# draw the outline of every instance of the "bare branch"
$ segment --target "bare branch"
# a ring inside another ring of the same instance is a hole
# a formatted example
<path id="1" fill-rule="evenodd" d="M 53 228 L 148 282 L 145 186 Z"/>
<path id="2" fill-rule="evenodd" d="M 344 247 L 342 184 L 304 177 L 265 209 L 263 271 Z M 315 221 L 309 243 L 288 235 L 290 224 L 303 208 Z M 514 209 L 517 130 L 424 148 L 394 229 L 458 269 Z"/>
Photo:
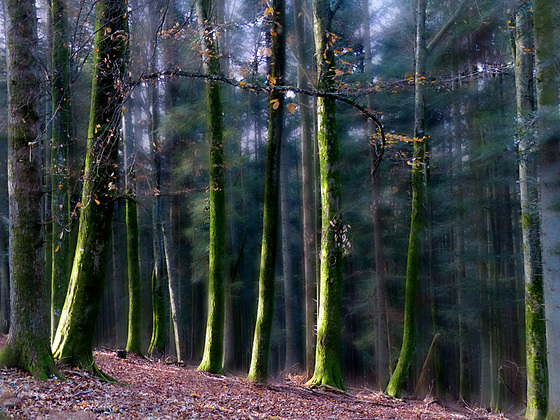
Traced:
<path id="1" fill-rule="evenodd" d="M 305 89 L 292 86 L 276 86 L 268 84 L 264 85 L 251 84 L 244 81 L 240 81 L 220 75 L 212 75 L 172 70 L 166 70 L 156 73 L 145 75 L 136 80 L 130 80 L 131 89 L 147 80 L 163 77 L 184 77 L 193 79 L 197 79 L 195 78 L 224 83 L 241 89 L 250 90 L 257 93 L 261 92 L 265 93 L 276 92 L 292 92 L 298 94 L 302 94 L 314 97 L 320 97 L 331 98 L 345 103 L 355 108 L 367 118 L 371 119 L 377 127 L 381 138 L 381 151 L 378 155 L 377 163 L 374 169 L 376 169 L 380 162 L 385 149 L 386 143 L 385 131 L 382 124 L 373 111 L 361 105 L 355 100 L 344 94 L 335 92 L 323 92 L 312 89 Z"/>

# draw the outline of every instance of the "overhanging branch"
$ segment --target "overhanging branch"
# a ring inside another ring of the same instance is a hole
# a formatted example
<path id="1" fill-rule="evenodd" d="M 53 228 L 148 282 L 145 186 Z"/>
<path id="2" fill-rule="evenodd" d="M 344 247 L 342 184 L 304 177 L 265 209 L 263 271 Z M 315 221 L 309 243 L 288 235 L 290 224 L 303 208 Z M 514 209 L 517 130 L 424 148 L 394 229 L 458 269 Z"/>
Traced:
<path id="1" fill-rule="evenodd" d="M 380 164 L 386 145 L 386 139 L 384 129 L 382 124 L 373 111 L 361 105 L 347 95 L 335 92 L 324 92 L 311 89 L 305 89 L 292 86 L 278 86 L 269 84 L 263 85 L 253 84 L 219 75 L 211 75 L 207 74 L 186 72 L 178 70 L 164 70 L 156 73 L 145 75 L 135 80 L 129 82 L 130 87 L 132 88 L 148 80 L 164 77 L 184 77 L 194 79 L 202 79 L 224 83 L 233 86 L 237 88 L 266 93 L 275 92 L 290 92 L 298 94 L 302 94 L 314 97 L 321 97 L 330 98 L 348 104 L 356 109 L 367 118 L 372 120 L 378 129 L 381 140 L 381 147 L 379 152 L 376 152 L 377 158 L 374 164 L 374 172 Z"/>

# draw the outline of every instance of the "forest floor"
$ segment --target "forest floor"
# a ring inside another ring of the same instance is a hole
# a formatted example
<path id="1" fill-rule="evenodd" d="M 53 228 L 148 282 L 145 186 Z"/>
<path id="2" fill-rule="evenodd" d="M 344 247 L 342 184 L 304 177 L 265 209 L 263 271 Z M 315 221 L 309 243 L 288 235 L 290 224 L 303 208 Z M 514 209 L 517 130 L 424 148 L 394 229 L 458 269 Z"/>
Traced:
<path id="1" fill-rule="evenodd" d="M 196 370 L 194 366 L 185 367 L 130 355 L 120 359 L 114 351 L 100 350 L 93 354 L 100 370 L 120 380 L 121 384 L 103 382 L 85 371 L 64 366 L 59 367 L 66 381 L 56 379 L 38 380 L 23 372 L 15 369 L 0 369 L 0 412 L 9 418 L 22 419 L 246 419 L 363 419 L 403 420 L 412 419 L 432 419 L 451 420 L 474 419 L 506 419 L 504 415 L 492 414 L 475 407 L 450 407 L 430 398 L 423 400 L 389 398 L 381 393 L 366 389 L 349 389 L 348 393 L 314 390 L 305 387 L 302 377 L 289 375 L 285 380 L 274 380 L 264 385 L 253 384 L 241 377 L 233 376 L 210 375 Z M 1 348 L 6 337 L 0 337 Z"/>

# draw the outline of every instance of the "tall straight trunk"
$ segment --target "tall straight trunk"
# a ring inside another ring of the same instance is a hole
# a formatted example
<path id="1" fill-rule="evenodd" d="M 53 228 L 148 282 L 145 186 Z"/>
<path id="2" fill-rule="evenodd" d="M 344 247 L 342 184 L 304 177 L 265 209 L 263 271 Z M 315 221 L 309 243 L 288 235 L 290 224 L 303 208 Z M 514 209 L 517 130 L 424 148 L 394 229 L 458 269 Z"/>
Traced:
<path id="1" fill-rule="evenodd" d="M 113 219 L 111 233 L 111 258 L 112 266 L 109 286 L 111 290 L 112 298 L 112 307 L 110 308 L 112 315 L 112 323 L 109 327 L 108 331 L 110 335 L 112 345 L 117 348 L 123 348 L 124 344 L 123 333 L 123 303 L 124 287 L 123 252 L 123 246 L 124 240 L 122 233 L 125 226 L 124 220 L 125 216 L 123 201 L 116 200 L 114 207 Z M 119 185 L 118 190 L 123 191 L 123 185 Z M 123 177 L 119 173 L 117 182 Z"/>
<path id="2" fill-rule="evenodd" d="M 477 266 L 479 282 L 481 315 L 480 320 L 480 326 L 481 338 L 480 343 L 481 349 L 480 360 L 481 358 L 480 373 L 480 405 L 486 408 L 490 406 L 491 387 L 490 382 L 490 330 L 491 326 L 490 319 L 491 315 L 490 310 L 490 302 L 488 288 L 489 273 L 488 250 L 488 242 L 487 219 L 486 210 L 481 206 L 476 209 L 476 231 L 477 253 L 478 262 Z M 487 193 L 481 183 L 482 183 L 485 176 L 479 168 L 475 176 L 477 180 L 475 195 L 479 197 L 486 197 Z"/>
<path id="3" fill-rule="evenodd" d="M 307 377 L 312 378 L 314 367 L 315 341 L 316 309 L 316 285 L 317 281 L 316 270 L 315 217 L 313 196 L 314 192 L 314 170 L 312 120 L 311 111 L 312 105 L 308 95 L 298 94 L 298 102 L 300 113 L 301 147 L 301 162 L 302 216 L 303 264 L 305 299 L 305 369 Z M 298 87 L 302 89 L 308 87 L 308 74 L 311 67 L 307 59 L 309 55 L 306 46 L 304 19 L 305 0 L 294 0 L 294 22 L 297 50 L 298 72 L 297 70 Z"/>
<path id="4" fill-rule="evenodd" d="M 465 258 L 465 239 L 462 226 L 457 226 L 455 235 L 456 245 L 455 251 L 457 255 L 456 260 L 457 304 L 459 312 L 458 327 L 459 325 L 459 400 L 466 403 L 470 402 L 471 396 L 471 381 L 470 350 L 471 346 L 469 342 L 468 331 L 469 331 L 465 311 L 468 307 L 467 293 L 466 274 L 464 258 Z"/>
<path id="5" fill-rule="evenodd" d="M 445 33 L 452 28 L 466 4 L 469 0 L 462 0 L 456 7 L 452 16 L 427 45 L 426 38 L 426 0 L 418 0 L 416 11 L 415 81 L 414 122 L 414 144 L 412 164 L 412 182 L 411 222 L 407 260 L 403 339 L 398 362 L 386 390 L 387 395 L 399 396 L 413 358 L 414 348 L 416 344 L 416 327 L 418 291 L 418 277 L 421 260 L 421 236 L 424 229 L 424 205 L 426 164 L 425 159 L 427 138 L 425 134 L 425 89 L 426 65 L 428 54 L 435 49 Z"/>
<path id="6" fill-rule="evenodd" d="M 152 201 L 152 224 L 153 246 L 152 289 L 152 334 L 148 353 L 161 355 L 165 352 L 167 341 L 167 316 L 165 296 L 167 292 L 164 244 L 163 233 L 163 204 L 161 195 L 162 181 L 161 148 L 159 132 L 160 127 L 159 96 L 159 85 L 156 79 L 148 88 L 149 125 L 150 157 L 152 170 L 151 179 L 151 185 L 153 194 Z M 157 72 L 157 38 L 158 34 L 154 33 L 155 40 L 152 46 L 152 55 L 150 59 L 150 68 L 152 73 Z M 152 17 L 151 28 L 155 31 L 158 25 L 156 18 L 159 13 L 156 2 L 150 2 L 150 13 Z"/>
<path id="7" fill-rule="evenodd" d="M 51 322 L 51 333 L 54 337 L 66 295 L 71 267 L 70 242 L 70 201 L 69 186 L 68 149 L 69 138 L 71 134 L 70 87 L 70 57 L 68 43 L 67 16 L 67 9 L 65 0 L 51 0 L 52 41 L 52 87 L 51 91 L 52 105 L 51 170 L 51 183 L 52 249 Z"/>
<path id="8" fill-rule="evenodd" d="M 538 165 L 534 138 L 535 134 L 530 125 L 535 113 L 534 83 L 533 76 L 533 21 L 529 4 L 523 0 L 518 8 L 516 18 L 515 43 L 515 69 L 517 112 L 517 128 L 516 132 L 519 156 L 519 178 L 522 221 L 525 297 L 525 320 L 527 383 L 527 405 L 526 418 L 533 420 L 545 419 L 547 410 L 547 372 L 543 290 L 539 232 L 540 226 L 538 213 L 535 205 L 538 201 Z"/>
<path id="9" fill-rule="evenodd" d="M 9 242 L 8 199 L 7 195 L 8 189 L 7 177 L 8 171 L 8 164 L 7 153 L 8 149 L 6 140 L 2 146 L 1 153 L 5 157 L 1 158 L 1 170 L 0 187 L 4 192 L 0 198 L 0 215 L 2 215 L 2 219 L 0 222 L 0 333 L 5 334 L 9 333 L 10 323 L 10 286 L 9 263 Z"/>
<path id="10" fill-rule="evenodd" d="M 78 239 L 70 281 L 69 289 L 53 344 L 54 356 L 66 363 L 80 365 L 89 370 L 100 374 L 93 360 L 93 341 L 96 322 L 104 286 L 104 274 L 116 189 L 116 168 L 118 164 L 118 150 L 122 103 L 124 96 L 125 60 L 128 41 L 127 8 L 125 0 L 102 0 L 96 3 L 94 71 L 88 134 L 88 152 L 86 156 L 84 182 L 80 211 Z"/>
<path id="11" fill-rule="evenodd" d="M 9 250 L 11 281 L 10 299 L 11 303 L 11 324 L 8 339 L 0 354 L 0 366 L 21 368 L 40 378 L 47 379 L 50 374 L 57 373 L 50 347 L 48 293 L 44 272 L 44 254 L 40 202 L 43 194 L 41 175 L 40 141 L 41 132 L 39 127 L 40 69 L 38 55 L 37 14 L 34 0 L 6 0 L 6 7 L 8 91 L 8 178 L 10 243 Z"/>
<path id="12" fill-rule="evenodd" d="M 415 106 L 414 133 L 414 147 L 412 167 L 412 186 L 411 223 L 408 250 L 404 318 L 404 328 L 402 344 L 398 362 L 386 390 L 386 394 L 399 397 L 412 360 L 416 337 L 416 320 L 418 292 L 418 276 L 420 263 L 421 239 L 423 228 L 424 167 L 425 139 L 424 129 L 425 123 L 425 114 L 424 83 L 427 52 L 425 36 L 426 10 L 426 0 L 418 0 L 417 7 L 416 61 L 415 78 Z"/>
<path id="13" fill-rule="evenodd" d="M 263 227 L 259 282 L 258 304 L 251 362 L 248 379 L 261 382 L 266 381 L 267 377 L 274 302 L 274 290 L 278 235 L 280 181 L 280 155 L 282 142 L 284 119 L 284 93 L 274 91 L 269 94 L 269 123 L 266 158 Z M 268 76 L 269 84 L 273 85 L 278 84 L 282 85 L 284 80 L 285 54 L 285 0 L 273 0 L 272 7 L 269 37 L 272 54 L 270 58 Z"/>
<path id="14" fill-rule="evenodd" d="M 555 22 L 553 18 L 558 2 L 547 0 L 534 0 L 534 34 L 536 66 L 536 86 L 538 110 L 537 119 L 537 135 L 540 159 L 541 233 L 544 301 L 548 371 L 548 419 L 560 419 L 560 346 L 560 294 L 558 290 L 560 283 L 560 219 L 560 139 L 558 111 L 558 90 L 556 79 L 555 59 L 557 58 L 557 48 L 554 37 Z M 540 386 L 546 386 L 543 382 Z"/>
<path id="15" fill-rule="evenodd" d="M 209 166 L 210 178 L 209 194 L 210 212 L 209 276 L 208 283 L 208 308 L 205 343 L 203 358 L 198 369 L 213 373 L 222 373 L 225 300 L 226 251 L 225 182 L 224 153 L 223 136 L 223 117 L 220 84 L 214 81 L 206 80 L 207 115 L 210 156 Z M 220 74 L 219 59 L 216 43 L 215 27 L 212 22 L 213 0 L 197 0 L 197 7 L 198 22 L 201 36 L 201 47 L 203 55 L 203 69 L 207 74 L 216 75 Z"/>
<path id="16" fill-rule="evenodd" d="M 143 355 L 142 342 L 142 304 L 140 270 L 139 257 L 139 243 L 138 216 L 136 198 L 136 178 L 134 144 L 134 133 L 132 125 L 132 114 L 133 104 L 129 98 L 128 105 L 128 110 L 125 114 L 123 120 L 124 157 L 125 161 L 125 192 L 126 200 L 125 209 L 127 253 L 128 297 L 128 321 L 126 350 L 139 355 Z"/>
<path id="17" fill-rule="evenodd" d="M 334 99 L 320 96 L 317 100 L 317 134 L 319 154 L 322 216 L 320 255 L 320 287 L 316 350 L 314 374 L 308 383 L 313 386 L 326 385 L 344 389 L 341 367 L 340 353 L 342 320 L 341 314 L 343 278 L 342 274 L 344 250 L 346 236 L 340 208 L 339 147 L 336 119 L 336 104 Z M 313 20 L 317 66 L 317 86 L 320 91 L 329 92 L 334 91 L 335 59 L 333 44 L 335 40 L 332 36 L 332 20 L 336 10 L 332 10 L 327 0 L 313 0 Z"/>
<path id="18" fill-rule="evenodd" d="M 374 262 L 375 271 L 374 276 L 376 294 L 375 309 L 375 322 L 376 332 L 375 349 L 377 382 L 380 389 L 385 389 L 390 376 L 390 367 L 389 344 L 386 299 L 385 268 L 385 257 L 381 211 L 382 203 L 382 192 L 379 173 L 376 169 L 376 165 L 379 158 L 379 146 L 374 137 L 376 129 L 372 120 L 368 118 L 368 133 L 370 145 L 371 162 L 372 202 L 372 211 Z M 373 72 L 370 19 L 369 0 L 362 0 L 363 24 L 364 31 L 365 71 L 366 80 L 368 84 L 372 82 Z M 367 109 L 374 109 L 373 94 L 367 94 Z"/>
<path id="19" fill-rule="evenodd" d="M 285 365 L 284 370 L 294 370 L 298 363 L 297 347 L 298 337 L 300 332 L 297 324 L 296 317 L 297 304 L 296 283 L 294 278 L 292 266 L 293 265 L 292 244 L 293 231 L 290 222 L 290 215 L 291 205 L 290 201 L 289 174 L 291 166 L 287 160 L 287 145 L 282 143 L 281 152 L 281 170 L 280 180 L 282 243 L 282 271 L 284 291 L 285 337 Z"/>

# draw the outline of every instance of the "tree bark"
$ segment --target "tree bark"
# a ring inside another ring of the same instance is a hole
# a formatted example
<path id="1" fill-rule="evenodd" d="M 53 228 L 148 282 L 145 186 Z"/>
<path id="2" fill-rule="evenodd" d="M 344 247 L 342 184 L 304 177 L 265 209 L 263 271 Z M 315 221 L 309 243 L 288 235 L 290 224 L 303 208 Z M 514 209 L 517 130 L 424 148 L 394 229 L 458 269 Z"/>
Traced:
<path id="1" fill-rule="evenodd" d="M 71 268 L 70 241 L 70 200 L 69 187 L 68 144 L 71 133 L 70 86 L 70 57 L 68 45 L 67 24 L 67 9 L 65 0 L 51 0 L 52 39 L 52 126 L 51 149 L 51 184 L 52 244 L 51 327 L 51 333 L 54 337 L 66 295 Z"/>
<path id="2" fill-rule="evenodd" d="M 53 344 L 54 356 L 66 363 L 80 365 L 89 370 L 101 374 L 93 361 L 93 337 L 104 285 L 104 275 L 116 189 L 116 169 L 118 165 L 118 149 L 122 102 L 124 97 L 125 60 L 128 41 L 127 10 L 125 0 L 103 0 L 96 3 L 96 10 L 94 71 L 88 137 L 88 151 L 86 155 L 84 184 L 80 209 L 78 241 L 70 281 L 69 289 Z"/>
<path id="3" fill-rule="evenodd" d="M 398 362 L 386 390 L 387 395 L 399 397 L 412 360 L 416 337 L 416 321 L 418 290 L 418 275 L 420 263 L 421 241 L 421 235 L 424 226 L 423 219 L 424 173 L 425 133 L 424 135 L 425 117 L 424 83 L 427 52 L 425 36 L 426 12 L 426 0 L 418 0 L 417 7 L 416 61 L 415 78 L 415 109 L 414 132 L 414 146 L 412 166 L 412 188 L 411 221 L 406 274 L 406 283 L 403 339 Z"/>
<path id="4" fill-rule="evenodd" d="M 291 166 L 288 161 L 287 146 L 284 142 L 281 148 L 281 170 L 280 180 L 282 243 L 282 271 L 284 291 L 285 337 L 285 365 L 284 370 L 288 372 L 295 371 L 298 364 L 297 344 L 300 331 L 297 325 L 296 316 L 297 306 L 296 282 L 294 277 L 292 265 L 293 265 L 292 245 L 293 231 L 290 221 L 290 212 L 291 208 L 290 197 L 290 172 Z"/>
<path id="5" fill-rule="evenodd" d="M 209 165 L 210 179 L 209 193 L 210 209 L 209 279 L 208 284 L 208 309 L 205 344 L 203 358 L 198 369 L 212 373 L 222 373 L 225 302 L 226 248 L 225 234 L 226 230 L 225 203 L 225 177 L 223 139 L 223 115 L 219 82 L 206 80 L 206 92 L 210 157 Z M 218 75 L 220 71 L 216 37 L 214 34 L 215 28 L 212 22 L 212 9 L 214 2 L 210 0 L 197 0 L 198 23 L 200 28 L 203 58 L 203 69 L 206 74 Z"/>
<path id="6" fill-rule="evenodd" d="M 379 173 L 376 169 L 380 155 L 379 144 L 374 136 L 376 129 L 372 120 L 368 118 L 368 141 L 370 145 L 371 165 L 370 171 L 372 186 L 372 207 L 371 216 L 373 228 L 374 267 L 375 297 L 375 321 L 376 333 L 375 348 L 377 383 L 380 389 L 384 389 L 389 381 L 390 373 L 389 339 L 388 332 L 386 300 L 385 267 L 385 258 L 381 210 L 382 206 L 382 192 Z M 369 0 L 362 0 L 365 60 L 365 71 L 366 83 L 372 83 L 373 73 L 370 18 Z M 374 101 L 373 94 L 369 93 L 366 98 L 368 109 L 374 109 Z"/>
<path id="7" fill-rule="evenodd" d="M 179 280 L 174 257 L 175 251 L 172 246 L 171 235 L 170 229 L 165 227 L 165 222 L 163 228 L 163 244 L 167 270 L 171 318 L 171 323 L 173 330 L 173 337 L 177 360 L 179 362 L 183 361 L 183 355 L 181 351 L 182 344 L 181 339 L 182 335 L 180 319 L 181 319 L 179 310 L 180 306 L 179 295 Z"/>
<path id="8" fill-rule="evenodd" d="M 134 147 L 134 133 L 132 125 L 132 114 L 133 104 L 130 98 L 127 103 L 128 108 L 124 115 L 123 122 L 124 155 L 125 163 L 125 190 L 126 202 L 125 206 L 126 222 L 128 294 L 128 326 L 126 350 L 139 355 L 143 355 L 142 342 L 142 304 L 140 270 L 139 257 L 139 240 L 136 186 L 136 171 Z"/>
<path id="9" fill-rule="evenodd" d="M 153 253 L 152 290 L 152 334 L 148 354 L 162 355 L 166 351 L 167 343 L 167 313 L 165 296 L 167 292 L 164 243 L 163 234 L 163 204 L 161 195 L 162 181 L 161 146 L 159 132 L 160 128 L 159 93 L 159 85 L 157 79 L 150 83 L 148 88 L 149 128 L 148 136 L 150 143 L 150 156 L 152 171 L 151 177 L 152 199 L 152 219 Z M 151 2 L 149 6 L 151 19 L 150 28 L 153 32 L 154 41 L 151 46 L 152 53 L 149 64 L 152 72 L 157 72 L 158 49 L 157 42 L 158 21 L 159 9 L 156 2 Z"/>
<path id="10" fill-rule="evenodd" d="M 537 117 L 537 139 L 540 152 L 540 156 L 541 232 L 544 302 L 548 372 L 548 408 L 547 419 L 560 419 L 560 413 L 560 344 L 560 294 L 558 290 L 560 283 L 560 219 L 560 176 L 560 139 L 558 111 L 558 93 L 556 79 L 555 61 L 557 49 L 555 42 L 553 12 L 557 6 L 557 2 L 546 0 L 534 0 L 534 34 L 536 66 L 536 86 L 538 110 Z"/>
<path id="11" fill-rule="evenodd" d="M 322 217 L 322 223 L 320 253 L 320 286 L 315 363 L 314 373 L 308 384 L 312 386 L 326 385 L 344 389 L 341 367 L 340 353 L 341 337 L 341 311 L 343 278 L 342 273 L 344 250 L 347 239 L 340 209 L 339 148 L 336 119 L 336 104 L 334 98 L 317 97 L 317 131 L 319 152 Z M 328 0 L 313 0 L 313 20 L 317 66 L 317 86 L 320 91 L 331 92 L 335 89 L 334 79 L 335 73 L 334 37 L 332 33 L 332 19 L 335 12 L 331 9 Z"/>
<path id="12" fill-rule="evenodd" d="M 303 264 L 305 299 L 305 368 L 307 377 L 312 378 L 314 367 L 316 314 L 316 287 L 317 279 L 316 272 L 315 215 L 313 194 L 314 196 L 314 171 L 313 142 L 314 138 L 311 127 L 312 121 L 311 111 L 312 107 L 311 101 L 307 95 L 298 94 L 298 102 L 300 114 L 301 140 L 301 164 L 302 178 L 301 182 L 302 194 L 302 216 Z M 298 69 L 297 73 L 298 87 L 303 89 L 307 87 L 310 69 L 307 57 L 311 54 L 306 47 L 304 19 L 304 0 L 294 0 L 294 29 L 296 38 Z"/>
<path id="13" fill-rule="evenodd" d="M 546 340 L 544 316 L 544 306 L 539 231 L 540 227 L 538 211 L 535 206 L 538 201 L 538 192 L 537 181 L 538 173 L 537 156 L 534 141 L 534 131 L 531 126 L 535 111 L 533 71 L 533 55 L 534 49 L 532 32 L 533 22 L 529 4 L 523 0 L 517 9 L 515 36 L 515 55 L 514 59 L 515 69 L 517 109 L 517 125 L 516 134 L 518 145 L 520 198 L 522 221 L 525 292 L 525 321 L 527 380 L 527 405 L 526 418 L 533 420 L 545 419 L 547 409 L 547 386 Z"/>
<path id="14" fill-rule="evenodd" d="M 259 283 L 258 304 L 251 362 L 248 380 L 260 382 L 266 381 L 267 376 L 274 303 L 274 289 L 278 240 L 279 203 L 280 187 L 280 155 L 282 142 L 284 119 L 284 93 L 273 91 L 269 97 L 269 123 L 266 158 L 263 227 Z M 272 52 L 269 63 L 268 81 L 270 85 L 283 84 L 285 61 L 285 0 L 273 0 L 270 21 L 269 43 Z"/>
<path id="15" fill-rule="evenodd" d="M 43 194 L 41 175 L 40 140 L 41 133 L 39 125 L 40 71 L 38 56 L 37 14 L 34 0 L 7 0 L 5 4 L 7 13 L 8 87 L 8 177 L 10 242 L 9 252 L 11 281 L 11 324 L 8 339 L 0 355 L 0 366 L 21 368 L 42 379 L 58 373 L 50 349 L 48 289 L 44 273 L 44 253 L 40 202 Z"/>

